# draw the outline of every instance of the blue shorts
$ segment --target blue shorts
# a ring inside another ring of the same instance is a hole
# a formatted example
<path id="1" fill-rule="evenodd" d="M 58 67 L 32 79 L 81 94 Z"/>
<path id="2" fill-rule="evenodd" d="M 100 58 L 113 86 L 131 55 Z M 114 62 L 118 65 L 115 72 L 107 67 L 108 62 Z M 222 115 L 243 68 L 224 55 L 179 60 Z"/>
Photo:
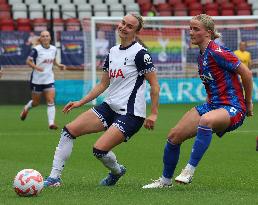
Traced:
<path id="1" fill-rule="evenodd" d="M 54 83 L 46 84 L 36 84 L 30 83 L 30 85 L 32 92 L 35 92 L 40 93 L 46 90 L 53 89 L 55 89 Z"/>
<path id="2" fill-rule="evenodd" d="M 107 103 L 103 102 L 103 103 L 99 105 L 92 108 L 92 111 L 96 114 L 103 124 L 106 129 L 107 129 L 112 125 L 116 127 L 124 134 L 125 140 L 126 141 L 128 141 L 135 133 L 139 131 L 143 124 L 145 119 L 141 117 L 135 116 L 131 114 L 122 115 L 115 112 L 111 109 Z"/>
<path id="3" fill-rule="evenodd" d="M 230 119 L 231 122 L 229 126 L 226 130 L 222 132 L 216 133 L 219 137 L 221 137 L 227 132 L 233 131 L 243 124 L 244 119 L 246 114 L 241 110 L 238 109 L 232 106 L 226 105 L 215 105 L 207 103 L 203 103 L 205 104 L 199 105 L 195 107 L 199 114 L 201 116 L 206 113 L 212 110 L 223 108 L 229 113 Z"/>

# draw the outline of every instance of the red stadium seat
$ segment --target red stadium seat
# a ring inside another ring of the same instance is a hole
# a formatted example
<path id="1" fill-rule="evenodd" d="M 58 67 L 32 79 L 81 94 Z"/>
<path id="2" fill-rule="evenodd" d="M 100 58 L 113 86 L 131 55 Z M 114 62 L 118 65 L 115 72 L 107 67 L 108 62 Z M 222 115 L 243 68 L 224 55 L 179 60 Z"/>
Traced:
<path id="1" fill-rule="evenodd" d="M 227 10 L 222 9 L 221 11 L 221 15 L 224 16 L 234 16 L 235 14 L 234 10 L 230 10 L 226 9 Z"/>
<path id="2" fill-rule="evenodd" d="M 201 3 L 197 2 L 193 3 L 188 5 L 189 10 L 202 10 L 203 9 L 203 5 Z"/>
<path id="3" fill-rule="evenodd" d="M 5 31 L 11 31 L 15 30 L 15 24 L 14 20 L 10 19 L 1 19 L 0 26 L 0 30 Z"/>
<path id="4" fill-rule="evenodd" d="M 172 15 L 172 11 L 160 11 L 159 14 L 159 16 L 171 16 Z"/>
<path id="5" fill-rule="evenodd" d="M 220 15 L 218 10 L 207 10 L 203 12 L 206 14 L 212 16 L 219 16 Z"/>
<path id="6" fill-rule="evenodd" d="M 161 4 L 157 4 L 156 7 L 156 8 L 158 12 L 165 11 L 170 11 L 171 13 L 171 8 L 170 4 L 166 3 L 159 3 Z"/>
<path id="7" fill-rule="evenodd" d="M 229 2 L 224 2 L 226 3 L 222 3 L 220 4 L 221 10 L 234 10 L 235 9 L 235 5 L 234 4 Z"/>
<path id="8" fill-rule="evenodd" d="M 252 14 L 251 10 L 246 10 L 242 9 L 244 10 L 240 9 L 237 9 L 237 15 L 252 15 Z"/>
<path id="9" fill-rule="evenodd" d="M 184 0 L 184 3 L 190 6 L 193 4 L 198 3 L 200 3 L 199 0 Z"/>
<path id="10" fill-rule="evenodd" d="M 140 4 L 140 8 L 141 12 L 146 12 L 150 11 L 153 6 L 153 4 L 151 3 L 142 3 L 144 4 Z"/>
<path id="11" fill-rule="evenodd" d="M 204 9 L 205 11 L 212 10 L 218 10 L 219 8 L 219 4 L 217 3 L 207 3 L 204 5 Z"/>
<path id="12" fill-rule="evenodd" d="M 236 8 L 242 10 L 250 10 L 251 11 L 252 10 L 252 6 L 250 4 L 246 3 L 239 3 L 241 4 L 236 4 Z"/>
<path id="13" fill-rule="evenodd" d="M 32 24 L 35 32 L 36 31 L 40 31 L 47 30 L 48 24 L 48 20 L 44 18 L 37 18 L 33 19 Z"/>
<path id="14" fill-rule="evenodd" d="M 189 15 L 191 16 L 195 16 L 203 13 L 203 10 L 193 9 L 195 10 L 189 10 Z"/>
<path id="15" fill-rule="evenodd" d="M 152 4 L 152 1 L 150 0 L 137 0 L 136 2 L 140 5 L 147 3 L 148 4 Z"/>
<path id="16" fill-rule="evenodd" d="M 184 2 L 181 0 L 168 0 L 167 3 L 171 5 L 180 4 Z"/>
<path id="17" fill-rule="evenodd" d="M 75 18 L 69 18 L 65 20 L 66 30 L 71 31 L 76 31 L 80 30 L 80 25 L 81 25 L 79 20 Z"/>

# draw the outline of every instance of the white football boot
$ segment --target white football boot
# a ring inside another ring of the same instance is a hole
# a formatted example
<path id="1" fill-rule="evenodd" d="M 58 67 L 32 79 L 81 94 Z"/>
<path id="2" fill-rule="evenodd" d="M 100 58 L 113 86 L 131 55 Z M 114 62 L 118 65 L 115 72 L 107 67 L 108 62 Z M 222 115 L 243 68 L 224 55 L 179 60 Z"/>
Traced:
<path id="1" fill-rule="evenodd" d="M 182 170 L 181 174 L 175 178 L 175 181 L 178 183 L 184 184 L 188 184 L 192 182 L 193 177 L 194 173 L 194 169 L 190 169 L 186 167 L 186 168 Z"/>
<path id="2" fill-rule="evenodd" d="M 142 188 L 145 189 L 160 188 L 167 188 L 172 187 L 172 182 L 168 183 L 165 183 L 163 179 L 162 178 L 161 176 L 159 179 L 155 180 L 153 180 L 153 182 L 149 184 L 143 186 Z"/>

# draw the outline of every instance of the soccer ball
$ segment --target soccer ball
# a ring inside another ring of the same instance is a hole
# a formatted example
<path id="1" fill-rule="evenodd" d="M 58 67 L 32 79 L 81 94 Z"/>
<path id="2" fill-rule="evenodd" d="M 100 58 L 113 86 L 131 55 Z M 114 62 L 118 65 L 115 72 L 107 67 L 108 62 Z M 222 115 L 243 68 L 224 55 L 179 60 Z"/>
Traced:
<path id="1" fill-rule="evenodd" d="M 43 187 L 43 178 L 41 174 L 37 171 L 33 169 L 23 169 L 15 176 L 13 184 L 13 187 L 16 193 L 20 196 L 33 196 L 37 195 L 42 191 Z"/>

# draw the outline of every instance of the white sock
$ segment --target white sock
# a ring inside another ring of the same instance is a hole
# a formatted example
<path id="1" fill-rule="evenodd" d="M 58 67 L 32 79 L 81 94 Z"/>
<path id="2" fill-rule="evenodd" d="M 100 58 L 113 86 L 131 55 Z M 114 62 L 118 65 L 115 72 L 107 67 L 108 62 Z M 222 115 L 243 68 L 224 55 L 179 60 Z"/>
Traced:
<path id="1" fill-rule="evenodd" d="M 190 170 L 193 174 L 195 170 L 195 167 L 188 163 L 185 168 L 186 169 Z"/>
<path id="2" fill-rule="evenodd" d="M 114 174 L 120 174 L 121 172 L 120 166 L 117 161 L 116 158 L 115 154 L 111 151 L 109 151 L 104 157 L 98 158 L 104 165 L 105 166 Z"/>
<path id="3" fill-rule="evenodd" d="M 53 104 L 49 104 L 47 105 L 47 109 L 48 121 L 49 125 L 53 125 L 55 120 L 55 114 L 56 110 L 55 109 L 55 105 Z"/>
<path id="4" fill-rule="evenodd" d="M 163 176 L 162 175 L 161 179 L 164 184 L 171 184 L 172 182 L 171 178 L 167 178 Z"/>
<path id="5" fill-rule="evenodd" d="M 27 110 L 30 110 L 32 107 L 32 102 L 34 101 L 30 100 L 25 106 L 26 111 Z"/>
<path id="6" fill-rule="evenodd" d="M 53 162 L 52 169 L 50 175 L 51 178 L 58 178 L 61 176 L 61 172 L 63 171 L 66 160 L 70 157 L 72 151 L 73 145 L 73 140 L 71 136 L 67 131 L 63 129 L 61 135 L 60 140 L 58 146 L 56 149 Z"/>

